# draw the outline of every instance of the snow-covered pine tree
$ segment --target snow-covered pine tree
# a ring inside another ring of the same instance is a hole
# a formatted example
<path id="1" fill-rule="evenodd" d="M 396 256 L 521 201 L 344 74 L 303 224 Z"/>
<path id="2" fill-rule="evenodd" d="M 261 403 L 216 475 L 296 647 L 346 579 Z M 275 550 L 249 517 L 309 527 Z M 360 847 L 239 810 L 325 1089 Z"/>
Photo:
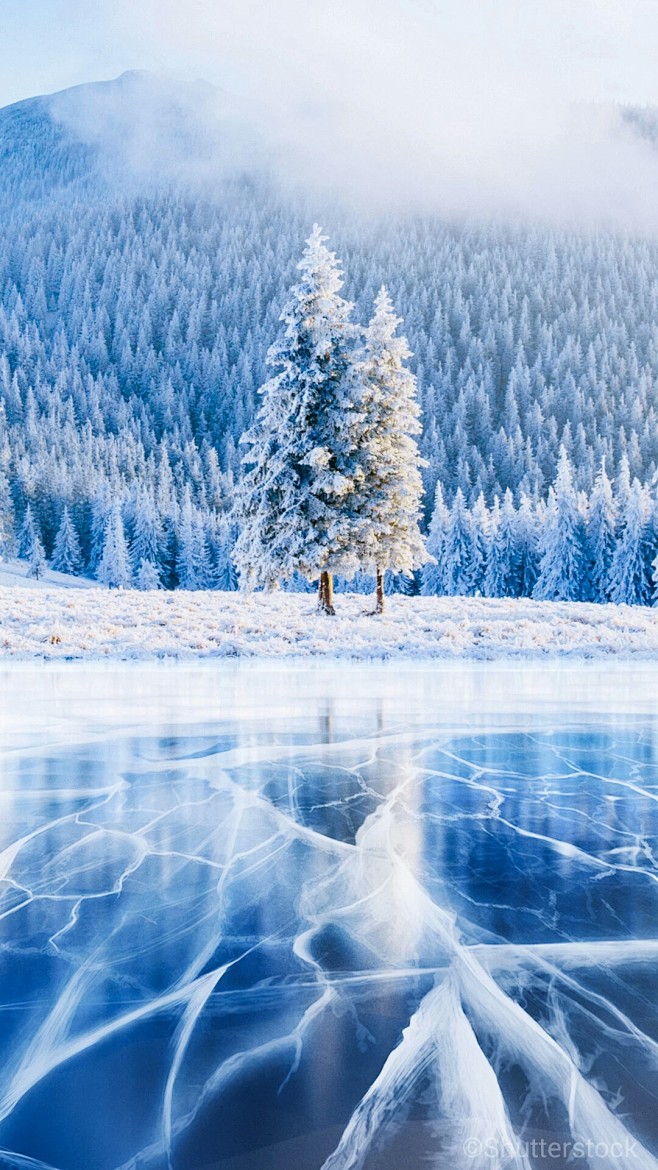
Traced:
<path id="1" fill-rule="evenodd" d="M 515 506 L 511 490 L 507 488 L 504 495 L 501 510 L 501 519 L 505 542 L 507 562 L 507 596 L 518 597 L 522 595 L 523 569 L 522 554 L 520 544 L 520 530 L 521 524 L 518 511 Z"/>
<path id="2" fill-rule="evenodd" d="M 482 492 L 481 491 L 471 509 L 471 514 L 473 541 L 473 558 L 476 595 L 482 595 L 484 591 L 484 585 L 487 567 L 489 541 L 490 537 L 491 515 Z"/>
<path id="3" fill-rule="evenodd" d="M 593 600 L 600 602 L 609 601 L 610 572 L 616 539 L 617 518 L 612 486 L 606 472 L 605 463 L 602 463 L 590 495 L 587 531 L 587 540 Z"/>
<path id="4" fill-rule="evenodd" d="M 445 549 L 446 539 L 450 518 L 450 513 L 445 503 L 441 482 L 437 481 L 435 492 L 434 503 L 427 540 L 427 551 L 434 558 L 423 567 L 421 581 L 421 594 L 425 596 L 438 595 L 443 595 L 445 588 Z"/>
<path id="5" fill-rule="evenodd" d="M 179 588 L 194 591 L 208 589 L 211 584 L 211 568 L 204 526 L 201 517 L 192 502 L 190 489 L 188 484 L 181 512 L 177 533 L 177 546 L 176 569 Z"/>
<path id="6" fill-rule="evenodd" d="M 261 388 L 262 401 L 253 427 L 242 437 L 249 449 L 244 460 L 247 469 L 237 489 L 235 512 L 239 533 L 234 555 L 243 585 L 269 587 L 297 571 L 308 578 L 320 578 L 319 603 L 321 610 L 332 614 L 333 572 L 352 576 L 359 566 L 354 543 L 360 520 L 353 509 L 363 475 L 359 454 L 360 418 L 353 374 L 354 350 L 359 331 L 350 321 L 352 306 L 340 296 L 342 281 L 336 256 L 328 250 L 319 226 L 314 227 L 299 266 L 300 280 L 293 288 L 281 318 L 283 333 L 269 350 L 267 362 L 279 372 Z"/>
<path id="7" fill-rule="evenodd" d="M 505 597 L 506 560 L 505 553 L 505 545 L 501 529 L 501 511 L 499 498 L 495 496 L 490 518 L 486 564 L 486 569 L 483 580 L 483 592 L 486 597 L 496 598 Z"/>
<path id="8" fill-rule="evenodd" d="M 387 288 L 382 287 L 376 297 L 374 314 L 365 332 L 363 358 L 355 364 L 355 381 L 359 383 L 363 417 L 357 428 L 362 432 L 361 456 L 363 460 L 362 499 L 357 505 L 360 520 L 356 548 L 363 567 L 376 570 L 376 613 L 384 610 L 384 575 L 387 571 L 409 574 L 429 560 L 419 528 L 423 488 L 420 469 L 426 463 L 421 458 L 415 438 L 421 431 L 416 379 L 406 365 L 410 352 L 406 338 L 395 334 L 402 320 L 396 316 Z"/>
<path id="9" fill-rule="evenodd" d="M 47 564 L 44 548 L 39 534 L 35 530 L 33 539 L 30 546 L 27 551 L 26 556 L 28 563 L 28 570 L 27 574 L 28 578 L 38 580 L 42 578 L 46 572 Z"/>
<path id="10" fill-rule="evenodd" d="M 107 525 L 112 506 L 110 489 L 107 481 L 103 479 L 92 501 L 89 544 L 88 567 L 92 574 L 96 573 L 101 561 L 106 540 Z"/>
<path id="11" fill-rule="evenodd" d="M 609 598 L 614 604 L 649 605 L 652 599 L 652 574 L 651 565 L 652 555 L 649 537 L 650 499 L 648 490 L 635 478 L 628 491 L 626 508 L 622 518 L 619 534 L 612 558 L 608 587 Z"/>
<path id="12" fill-rule="evenodd" d="M 477 567 L 472 520 L 470 512 L 466 505 L 462 490 L 458 488 L 452 506 L 444 544 L 444 585 L 443 592 L 448 596 L 473 596 L 479 584 L 476 577 Z"/>
<path id="13" fill-rule="evenodd" d="M 617 514 L 618 523 L 621 524 L 631 496 L 631 475 L 628 455 L 625 449 L 619 461 L 619 465 L 614 484 L 614 497 Z"/>
<path id="14" fill-rule="evenodd" d="M 215 555 L 214 562 L 214 577 L 216 586 L 219 590 L 228 591 L 235 591 L 238 587 L 238 578 L 233 557 L 233 549 L 238 535 L 234 525 L 232 525 L 228 516 L 221 515 L 216 525 Z"/>
<path id="15" fill-rule="evenodd" d="M 159 571 L 155 564 L 148 559 L 142 558 L 138 568 L 135 580 L 136 586 L 138 590 L 145 591 L 159 590 L 162 586 Z"/>
<path id="16" fill-rule="evenodd" d="M 107 518 L 105 532 L 105 539 L 101 557 L 96 574 L 99 581 L 111 588 L 129 588 L 133 582 L 133 577 L 128 548 L 124 528 L 120 503 L 115 503 L 112 507 Z"/>
<path id="17" fill-rule="evenodd" d="M 177 526 L 180 508 L 176 508 L 165 515 L 162 521 L 162 532 L 160 544 L 161 553 L 158 566 L 163 587 L 167 589 L 175 589 L 177 584 L 176 566 L 178 553 L 177 536 Z"/>
<path id="18" fill-rule="evenodd" d="M 145 487 L 141 487 L 137 494 L 135 503 L 130 550 L 132 561 L 135 571 L 139 574 L 143 561 L 156 567 L 159 577 L 159 566 L 162 536 L 162 526 L 156 510 L 155 503 L 152 492 Z"/>
<path id="19" fill-rule="evenodd" d="M 650 567 L 651 571 L 651 598 L 653 606 L 658 606 L 658 505 L 654 500 L 654 505 L 652 510 L 651 525 L 652 547 L 653 556 Z"/>
<path id="20" fill-rule="evenodd" d="M 0 560 L 10 555 L 14 544 L 14 510 L 9 481 L 4 473 L 0 473 Z"/>
<path id="21" fill-rule="evenodd" d="M 82 557 L 79 540 L 67 506 L 65 505 L 60 525 L 54 542 L 51 563 L 51 567 L 55 570 L 67 574 L 78 575 L 82 568 Z"/>
<path id="22" fill-rule="evenodd" d="M 24 515 L 23 520 L 18 536 L 17 551 L 19 558 L 29 560 L 34 544 L 36 540 L 41 540 L 37 527 L 31 504 L 28 502 Z"/>
<path id="23" fill-rule="evenodd" d="M 539 575 L 533 591 L 533 598 L 541 600 L 580 600 L 583 594 L 586 565 L 584 542 L 584 525 L 576 492 L 573 485 L 573 475 L 566 449 L 561 447 L 555 485 L 549 489 L 549 497 L 541 532 L 539 550 L 540 554 Z"/>
<path id="24" fill-rule="evenodd" d="M 538 551 L 539 527 L 536 512 L 529 497 L 524 493 L 521 497 L 520 503 L 517 513 L 517 533 L 520 567 L 520 597 L 531 597 L 537 580 L 539 569 L 539 555 Z"/>
<path id="25" fill-rule="evenodd" d="M 658 605 L 658 552 L 651 563 L 652 602 L 654 606 Z"/>

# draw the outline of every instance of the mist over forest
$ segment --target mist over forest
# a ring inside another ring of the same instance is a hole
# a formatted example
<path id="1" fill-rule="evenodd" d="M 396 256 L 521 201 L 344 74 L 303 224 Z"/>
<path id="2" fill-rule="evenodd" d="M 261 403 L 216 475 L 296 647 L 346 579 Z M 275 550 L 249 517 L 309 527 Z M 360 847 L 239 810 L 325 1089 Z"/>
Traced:
<path id="1" fill-rule="evenodd" d="M 133 72 L 115 80 L 23 102 L 0 111 L 0 493 L 9 545 L 21 545 L 27 509 L 50 558 L 66 508 L 79 545 L 78 572 L 97 573 L 110 512 L 118 506 L 135 573 L 146 551 L 164 585 L 236 587 L 230 500 L 241 469 L 240 437 L 253 419 L 258 389 L 266 378 L 265 358 L 305 239 L 314 220 L 320 220 L 344 266 L 347 293 L 365 324 L 379 286 L 387 285 L 409 341 L 422 409 L 426 522 L 430 523 L 438 486 L 448 508 L 459 493 L 466 507 L 493 510 L 507 492 L 514 510 L 533 509 L 537 528 L 563 449 L 576 492 L 590 496 L 602 466 L 624 495 L 635 478 L 643 489 L 647 549 L 654 548 L 653 488 L 658 462 L 655 389 L 658 366 L 658 248 L 649 227 L 633 217 L 584 225 L 577 210 L 539 204 L 537 215 L 510 215 L 502 200 L 485 210 L 432 205 L 432 199 L 405 198 L 393 187 L 366 209 L 360 173 L 348 192 L 338 158 L 335 187 L 283 164 L 252 102 L 213 86 Z M 655 166 L 653 111 L 627 108 L 605 112 L 606 152 Z M 587 118 L 595 143 L 601 120 Z"/>

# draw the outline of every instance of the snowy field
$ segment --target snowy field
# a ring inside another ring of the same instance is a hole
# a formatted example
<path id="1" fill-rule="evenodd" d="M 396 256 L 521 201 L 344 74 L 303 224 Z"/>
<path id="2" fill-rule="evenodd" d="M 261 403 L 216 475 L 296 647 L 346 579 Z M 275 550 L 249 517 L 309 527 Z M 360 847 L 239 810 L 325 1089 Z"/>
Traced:
<path id="1" fill-rule="evenodd" d="M 387 613 L 378 617 L 367 615 L 370 599 L 361 595 L 338 595 L 336 618 L 317 615 L 313 595 L 274 593 L 243 597 L 236 593 L 108 591 L 100 588 L 66 589 L 47 582 L 37 589 L 22 589 L 0 583 L 0 658 L 96 659 L 205 658 L 216 656 L 395 658 L 491 658 L 513 656 L 560 656 L 593 657 L 607 655 L 658 658 L 658 610 L 623 606 L 538 602 L 522 599 L 409 598 L 398 595 L 387 599 Z"/>

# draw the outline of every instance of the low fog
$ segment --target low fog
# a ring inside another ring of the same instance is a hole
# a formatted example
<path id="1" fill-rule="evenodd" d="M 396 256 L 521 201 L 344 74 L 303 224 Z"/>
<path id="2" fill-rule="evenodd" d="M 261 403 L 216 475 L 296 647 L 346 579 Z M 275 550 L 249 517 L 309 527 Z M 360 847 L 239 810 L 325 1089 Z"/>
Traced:
<path id="1" fill-rule="evenodd" d="M 651 104 L 655 96 L 654 62 L 658 36 L 658 15 L 646 0 L 525 0 L 332 0 L 279 0 L 270 4 L 246 0 L 150 0 L 142 5 L 112 4 L 105 13 L 104 36 L 129 47 L 131 62 L 143 64 L 168 81 L 124 82 L 123 97 L 116 88 L 98 86 L 61 100 L 56 111 L 85 140 L 104 142 L 116 164 L 139 173 L 186 169 L 206 176 L 216 165 L 267 168 L 282 184 L 349 201 L 359 209 L 542 219 L 653 231 L 658 225 L 658 147 L 622 118 L 621 106 Z"/>

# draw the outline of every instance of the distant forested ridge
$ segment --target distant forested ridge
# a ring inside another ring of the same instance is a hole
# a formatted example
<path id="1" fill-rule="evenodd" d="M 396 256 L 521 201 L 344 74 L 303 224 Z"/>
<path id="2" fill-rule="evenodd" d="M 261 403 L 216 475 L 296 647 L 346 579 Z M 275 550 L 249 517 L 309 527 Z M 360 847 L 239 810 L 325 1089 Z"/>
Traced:
<path id="1" fill-rule="evenodd" d="M 52 559 L 65 514 L 78 545 L 76 570 L 102 576 L 108 535 L 126 551 L 125 578 L 149 585 L 235 588 L 229 508 L 240 462 L 239 438 L 252 421 L 257 391 L 266 376 L 264 363 L 301 247 L 314 218 L 320 218 L 344 264 L 357 317 L 366 322 L 379 286 L 386 283 L 413 351 L 422 409 L 427 523 L 440 485 L 442 507 L 484 508 L 495 519 L 497 506 L 546 517 L 562 447 L 586 530 L 590 497 L 602 467 L 620 485 L 615 504 L 616 525 L 636 479 L 635 509 L 642 512 L 645 563 L 653 547 L 655 479 L 658 466 L 658 241 L 495 224 L 448 224 L 416 217 L 366 219 L 335 207 L 307 207 L 301 198 L 285 197 L 262 178 L 232 176 L 212 188 L 151 176 L 137 184 L 100 166 L 98 145 L 85 145 L 54 116 L 47 98 L 0 110 L 0 536 L 7 546 L 24 541 L 27 508 L 47 557 Z"/>

